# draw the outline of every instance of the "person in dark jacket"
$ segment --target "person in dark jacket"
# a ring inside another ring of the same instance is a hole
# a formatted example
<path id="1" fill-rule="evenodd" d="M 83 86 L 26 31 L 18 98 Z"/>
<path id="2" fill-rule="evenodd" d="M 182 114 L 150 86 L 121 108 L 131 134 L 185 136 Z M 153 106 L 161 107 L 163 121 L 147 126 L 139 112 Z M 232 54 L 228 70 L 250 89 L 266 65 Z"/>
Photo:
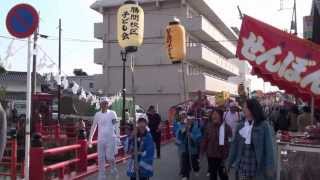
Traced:
<path id="1" fill-rule="evenodd" d="M 284 131 L 288 131 L 289 129 L 290 123 L 290 119 L 289 121 L 287 110 L 283 107 L 282 107 L 279 112 L 279 115 L 277 121 L 277 130 Z"/>
<path id="2" fill-rule="evenodd" d="M 293 106 L 292 106 L 288 114 L 288 116 L 290 123 L 289 130 L 293 132 L 297 132 L 298 130 L 298 122 L 297 118 L 299 114 L 299 111 L 297 106 L 295 105 Z"/>
<path id="3" fill-rule="evenodd" d="M 229 155 L 228 157 L 227 166 L 235 169 L 237 173 L 240 180 L 274 180 L 275 170 L 276 170 L 275 149 L 275 139 L 273 135 L 273 131 L 270 125 L 266 122 L 264 117 L 263 110 L 259 102 L 255 98 L 247 100 L 244 108 L 245 116 L 245 121 L 240 122 L 236 131 L 236 134 L 232 142 Z"/>
<path id="4" fill-rule="evenodd" d="M 161 122 L 161 117 L 156 111 L 154 106 L 150 106 L 147 113 L 148 118 L 149 122 L 148 127 L 149 125 L 151 135 L 152 135 L 154 142 L 156 146 L 157 156 L 158 159 L 160 159 L 161 153 L 161 130 L 160 126 Z"/>
<path id="5" fill-rule="evenodd" d="M 224 161 L 227 159 L 229 150 L 229 143 L 232 137 L 232 130 L 230 126 L 224 121 L 223 116 L 223 111 L 219 109 L 214 109 L 209 118 L 209 123 L 205 131 L 203 143 L 204 143 L 203 148 L 203 152 L 206 152 L 207 156 L 210 176 L 210 180 L 217 180 L 219 174 L 220 180 L 228 180 L 228 176 L 227 171 L 224 165 Z"/>

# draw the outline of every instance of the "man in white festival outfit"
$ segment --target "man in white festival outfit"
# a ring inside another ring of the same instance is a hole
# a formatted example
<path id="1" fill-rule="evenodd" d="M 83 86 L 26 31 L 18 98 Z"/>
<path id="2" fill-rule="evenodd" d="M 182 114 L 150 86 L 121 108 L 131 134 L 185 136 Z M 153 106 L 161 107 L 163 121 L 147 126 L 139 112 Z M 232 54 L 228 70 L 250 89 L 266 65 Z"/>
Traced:
<path id="1" fill-rule="evenodd" d="M 110 163 L 111 169 L 111 173 L 118 179 L 118 171 L 115 165 L 115 156 L 118 152 L 117 145 L 120 141 L 120 133 L 119 124 L 117 120 L 117 116 L 116 112 L 112 111 L 113 110 L 108 109 L 109 105 L 109 99 L 106 97 L 100 97 L 100 111 L 95 114 L 92 126 L 91 127 L 89 138 L 89 147 L 92 147 L 92 141 L 97 125 L 98 127 L 98 140 L 97 144 L 98 154 L 98 163 L 99 171 L 98 180 L 106 180 L 106 169 L 105 167 L 106 163 L 106 159 Z"/>

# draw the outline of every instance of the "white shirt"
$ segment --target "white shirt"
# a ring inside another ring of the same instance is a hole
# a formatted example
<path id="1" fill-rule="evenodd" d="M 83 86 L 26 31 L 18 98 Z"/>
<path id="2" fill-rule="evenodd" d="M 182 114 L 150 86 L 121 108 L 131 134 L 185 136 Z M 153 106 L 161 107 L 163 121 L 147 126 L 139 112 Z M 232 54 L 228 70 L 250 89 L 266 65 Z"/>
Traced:
<path id="1" fill-rule="evenodd" d="M 250 125 L 249 121 L 247 120 L 246 119 L 245 124 L 243 128 L 239 130 L 239 134 L 245 139 L 245 144 L 246 144 L 250 145 L 251 143 L 251 137 L 253 125 L 253 123 Z"/>
<path id="2" fill-rule="evenodd" d="M 237 112 L 231 113 L 233 112 L 229 111 L 225 113 L 224 116 L 226 123 L 231 127 L 233 135 L 234 136 L 239 120 L 239 113 Z"/>
<path id="3" fill-rule="evenodd" d="M 107 110 L 107 112 L 104 112 L 104 113 L 100 111 L 96 113 L 94 117 L 93 124 L 92 123 L 89 139 L 91 142 L 96 128 L 98 125 L 98 141 L 105 140 L 113 138 L 118 137 L 120 136 L 120 132 L 119 127 L 117 120 L 117 116 L 115 112 L 111 110 Z"/>

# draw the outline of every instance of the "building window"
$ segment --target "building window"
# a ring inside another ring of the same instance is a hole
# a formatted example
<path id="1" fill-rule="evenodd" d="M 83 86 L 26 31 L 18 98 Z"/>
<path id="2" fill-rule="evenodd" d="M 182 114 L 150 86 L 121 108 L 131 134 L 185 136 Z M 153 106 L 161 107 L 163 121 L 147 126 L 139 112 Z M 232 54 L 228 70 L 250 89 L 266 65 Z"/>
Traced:
<path id="1" fill-rule="evenodd" d="M 94 88 L 94 83 L 90 82 L 89 84 L 89 88 L 92 88 L 90 89 Z"/>

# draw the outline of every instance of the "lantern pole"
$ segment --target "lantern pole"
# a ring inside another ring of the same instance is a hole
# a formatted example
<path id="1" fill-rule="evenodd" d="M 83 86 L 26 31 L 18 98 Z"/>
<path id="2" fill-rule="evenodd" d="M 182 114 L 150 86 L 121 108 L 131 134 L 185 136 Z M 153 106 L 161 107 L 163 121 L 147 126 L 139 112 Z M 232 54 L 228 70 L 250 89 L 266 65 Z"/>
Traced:
<path id="1" fill-rule="evenodd" d="M 136 176 L 136 179 L 140 179 L 138 164 L 138 155 L 137 136 L 137 121 L 135 113 L 133 116 L 134 132 L 136 132 L 134 139 L 134 164 L 135 164 L 134 168 Z M 135 64 L 134 59 L 134 55 L 131 55 L 131 70 L 132 74 L 131 78 L 132 84 L 132 90 L 133 106 L 134 114 L 136 111 L 135 105 L 136 100 L 135 83 L 135 79 L 134 68 Z"/>
<path id="2" fill-rule="evenodd" d="M 120 53 L 122 58 L 123 64 L 123 83 L 122 96 L 123 100 L 122 105 L 123 106 L 122 111 L 122 125 L 125 125 L 125 119 L 126 91 L 126 65 L 127 57 L 128 53 L 132 53 L 136 52 L 141 45 L 143 41 L 144 16 L 144 11 L 138 4 L 136 0 L 126 0 L 123 4 L 119 9 L 117 14 L 118 18 L 118 41 L 121 48 L 123 48 Z M 134 136 L 135 140 L 134 141 L 134 154 L 133 152 L 134 160 L 134 170 L 136 179 L 139 179 L 139 170 L 138 155 L 137 132 L 136 116 L 135 105 L 135 94 L 134 85 L 135 81 L 134 74 L 134 57 L 132 54 L 131 57 L 132 85 L 133 102 L 134 110 L 133 114 L 135 135 Z M 131 15 L 131 19 L 127 23 L 127 19 L 122 19 Z M 136 26 L 132 26 L 131 24 L 136 24 Z"/>
<path id="3" fill-rule="evenodd" d="M 125 124 L 125 114 L 126 98 L 126 68 L 127 54 L 127 50 L 125 49 L 126 50 L 121 50 L 120 54 L 121 54 L 123 65 L 122 64 L 123 68 L 123 81 L 122 98 L 122 118 L 121 125 L 124 126 Z"/>
<path id="4" fill-rule="evenodd" d="M 188 95 L 186 83 L 186 80 L 185 73 L 186 75 L 185 70 L 185 65 L 183 64 L 185 64 L 183 60 L 181 64 L 182 70 L 182 75 L 183 87 L 184 101 L 185 103 L 188 99 L 187 95 L 188 97 Z"/>

